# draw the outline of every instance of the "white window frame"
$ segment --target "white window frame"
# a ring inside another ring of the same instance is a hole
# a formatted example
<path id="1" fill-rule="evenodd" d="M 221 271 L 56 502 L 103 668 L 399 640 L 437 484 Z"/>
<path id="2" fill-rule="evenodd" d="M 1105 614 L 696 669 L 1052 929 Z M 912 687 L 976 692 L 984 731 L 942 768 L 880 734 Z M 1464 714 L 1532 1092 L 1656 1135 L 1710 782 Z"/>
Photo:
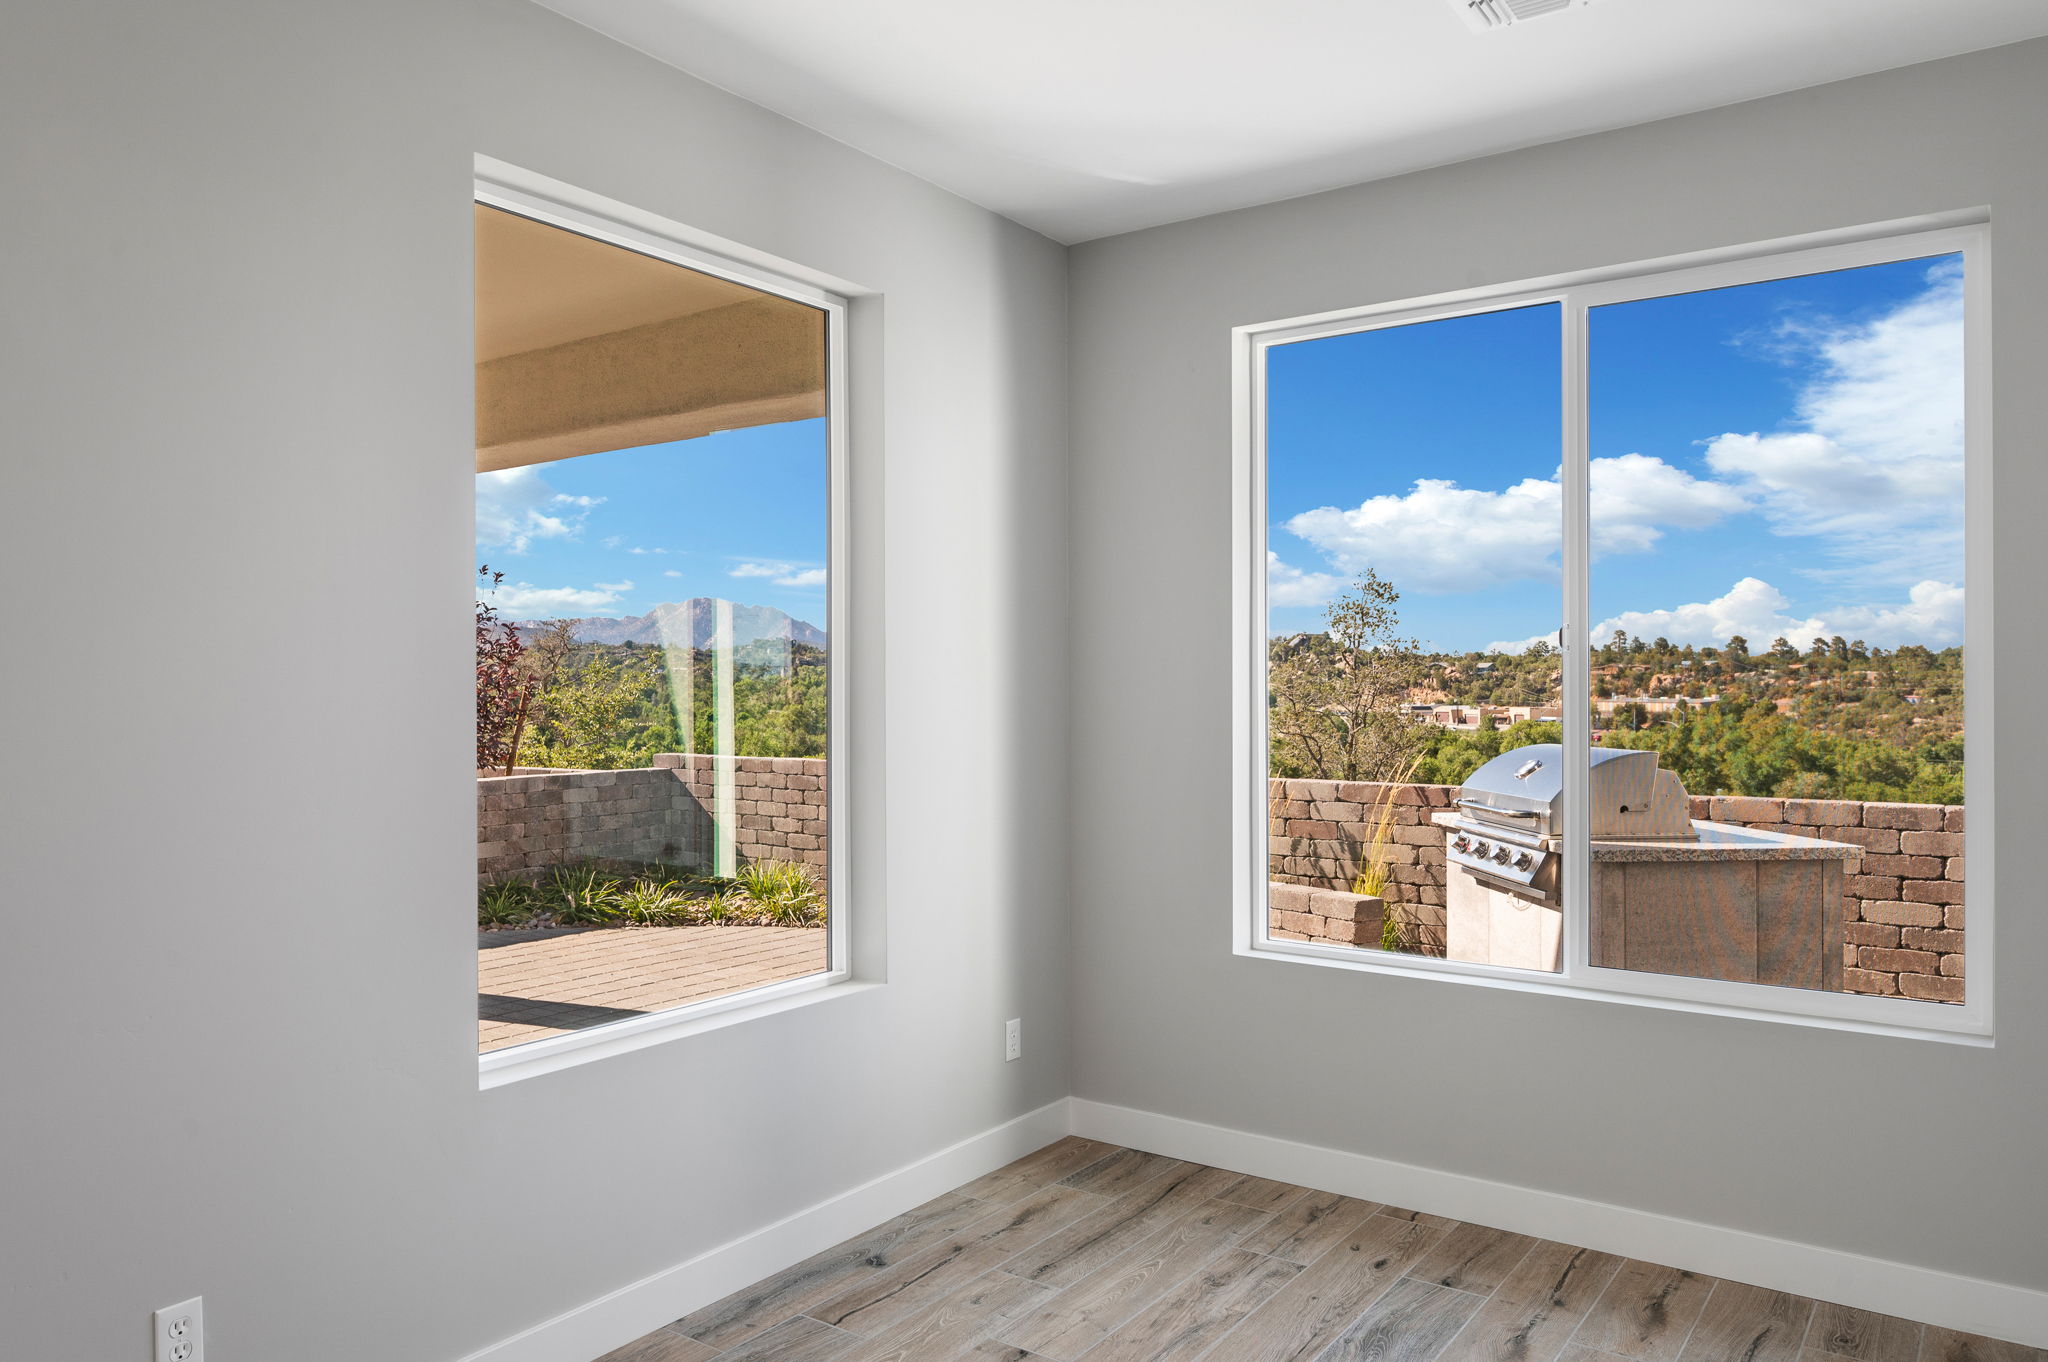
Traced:
<path id="1" fill-rule="evenodd" d="M 1377 974 L 1418 975 L 1523 991 L 1976 1045 L 1992 1043 L 1995 853 L 1991 808 L 1997 747 L 1993 724 L 1993 630 L 1989 215 L 1977 209 L 1238 327 L 1233 330 L 1233 587 L 1234 949 L 1237 954 Z M 1981 813 L 1969 823 L 1965 1003 L 1951 1004 L 1598 968 L 1590 961 L 1589 708 L 1588 308 L 1951 253 L 1963 256 L 1965 275 L 1966 732 L 1965 801 Z M 1266 351 L 1276 345 L 1539 304 L 1558 304 L 1561 323 L 1563 499 L 1564 735 L 1571 763 L 1564 808 L 1566 827 L 1563 968 L 1557 974 L 1273 938 L 1269 933 L 1267 658 Z"/>
<path id="2" fill-rule="evenodd" d="M 849 686 L 856 643 L 850 639 L 851 600 L 850 502 L 851 424 L 849 419 L 847 322 L 851 285 L 784 260 L 486 156 L 476 157 L 474 199 L 478 202 L 819 309 L 826 320 L 827 518 L 827 633 L 831 643 L 827 684 L 827 898 L 827 970 L 682 1006 L 479 1054 L 480 1082 L 485 1089 L 610 1055 L 638 1049 L 874 985 L 856 982 L 851 966 L 852 868 L 850 824 L 842 796 L 850 786 Z"/>

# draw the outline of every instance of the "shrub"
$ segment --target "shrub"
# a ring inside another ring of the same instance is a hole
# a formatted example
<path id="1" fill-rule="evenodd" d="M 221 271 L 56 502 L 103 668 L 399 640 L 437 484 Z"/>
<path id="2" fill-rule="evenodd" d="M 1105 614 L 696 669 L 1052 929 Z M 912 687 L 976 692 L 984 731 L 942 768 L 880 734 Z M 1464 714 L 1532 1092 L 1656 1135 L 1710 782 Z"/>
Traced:
<path id="1" fill-rule="evenodd" d="M 823 902 L 809 868 L 801 864 L 767 860 L 753 863 L 741 868 L 734 878 L 736 885 L 760 910 L 770 922 L 782 925 L 805 925 L 823 919 Z"/>
<path id="2" fill-rule="evenodd" d="M 744 867 L 736 877 L 720 877 L 677 866 L 653 865 L 634 873 L 614 874 L 598 861 L 566 865 L 529 877 L 479 883 L 477 906 L 478 927 L 563 927 L 680 926 L 700 924 L 814 926 L 826 921 L 826 904 L 811 871 L 803 865 L 766 861 Z"/>

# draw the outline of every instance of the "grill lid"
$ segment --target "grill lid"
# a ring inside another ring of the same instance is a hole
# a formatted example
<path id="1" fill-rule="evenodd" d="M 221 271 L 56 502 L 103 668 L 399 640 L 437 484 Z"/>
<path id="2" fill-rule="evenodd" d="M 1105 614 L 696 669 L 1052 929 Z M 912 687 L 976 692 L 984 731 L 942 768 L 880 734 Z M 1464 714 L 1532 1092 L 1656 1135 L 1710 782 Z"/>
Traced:
<path id="1" fill-rule="evenodd" d="M 1467 779 L 1461 791 L 1461 800 L 1482 808 L 1547 817 L 1555 821 L 1561 817 L 1560 801 L 1565 764 L 1563 747 L 1557 744 L 1536 744 L 1508 750 L 1477 768 Z M 1596 748 L 1591 750 L 1593 804 L 1597 812 L 1609 803 L 1621 808 L 1648 804 L 1659 764 L 1655 751 Z"/>

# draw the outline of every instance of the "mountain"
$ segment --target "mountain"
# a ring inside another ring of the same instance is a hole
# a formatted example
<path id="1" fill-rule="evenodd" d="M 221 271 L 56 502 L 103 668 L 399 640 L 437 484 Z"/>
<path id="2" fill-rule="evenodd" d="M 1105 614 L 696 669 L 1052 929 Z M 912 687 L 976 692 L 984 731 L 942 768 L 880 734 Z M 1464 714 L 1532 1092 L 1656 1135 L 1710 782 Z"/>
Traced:
<path id="1" fill-rule="evenodd" d="M 708 598 L 696 598 L 680 603 L 665 603 L 638 617 L 584 617 L 570 620 L 574 642 L 610 644 L 632 643 L 685 645 L 701 649 L 711 646 L 715 628 L 715 602 Z M 774 607 L 732 604 L 732 642 L 736 647 L 764 639 L 782 639 L 823 648 L 827 643 L 825 632 Z M 526 637 L 537 634 L 556 621 L 548 620 L 513 621 Z"/>

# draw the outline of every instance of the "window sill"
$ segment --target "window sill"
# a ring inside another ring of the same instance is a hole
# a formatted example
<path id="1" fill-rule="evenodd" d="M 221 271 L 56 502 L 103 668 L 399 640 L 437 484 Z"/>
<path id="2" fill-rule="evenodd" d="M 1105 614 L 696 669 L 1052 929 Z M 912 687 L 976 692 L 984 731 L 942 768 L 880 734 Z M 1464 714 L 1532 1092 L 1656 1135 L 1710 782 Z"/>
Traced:
<path id="1" fill-rule="evenodd" d="M 487 1090 L 609 1057 L 721 1029 L 755 1019 L 871 990 L 880 984 L 854 981 L 847 970 L 835 970 L 769 985 L 638 1018 L 624 1020 L 479 1055 L 480 1089 Z"/>
<path id="2" fill-rule="evenodd" d="M 1367 973 L 1462 983 L 1535 994 L 1873 1035 L 1985 1048 L 1995 1045 L 1986 1022 L 1974 1012 L 1938 1004 L 1840 994 L 1771 989 L 1709 980 L 1661 979 L 1670 988 L 1661 992 L 1638 992 L 1488 965 L 1424 958 L 1377 957 L 1374 953 L 1309 943 L 1255 940 L 1234 950 L 1241 957 Z M 1928 1024 L 1870 1017 L 1871 1004 L 1937 1010 L 1951 1014 L 1927 1019 Z M 1797 996 L 1742 1004 L 1703 996 L 1674 996 L 1678 991 L 1695 989 L 1702 994 L 1735 990 L 1793 994 Z"/>

